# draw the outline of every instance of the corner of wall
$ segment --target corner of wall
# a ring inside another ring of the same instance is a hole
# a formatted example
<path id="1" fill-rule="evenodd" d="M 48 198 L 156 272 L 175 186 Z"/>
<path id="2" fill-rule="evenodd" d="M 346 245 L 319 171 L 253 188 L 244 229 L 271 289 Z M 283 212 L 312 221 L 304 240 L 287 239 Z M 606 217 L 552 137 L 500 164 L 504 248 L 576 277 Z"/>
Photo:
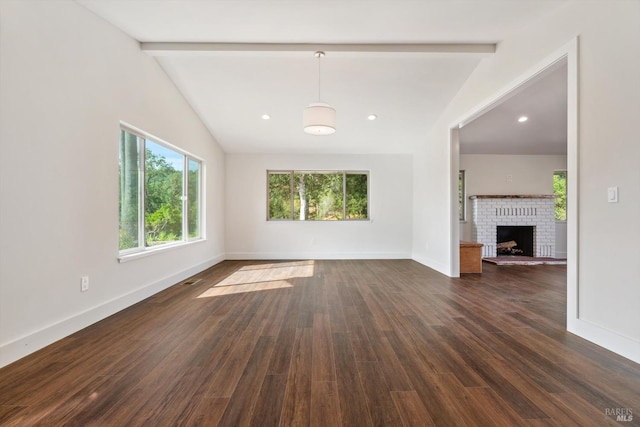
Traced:
<path id="1" fill-rule="evenodd" d="M 418 254 L 413 254 L 411 258 L 412 260 L 421 264 L 427 267 L 437 271 L 440 273 L 449 277 L 453 277 L 450 271 L 449 266 L 438 262 L 426 256 Z"/>
<path id="2" fill-rule="evenodd" d="M 567 326 L 567 330 L 572 333 L 608 350 L 616 353 L 633 361 L 640 364 L 640 342 L 616 333 L 584 320 L 578 319 L 573 319 L 573 321 L 568 321 Z"/>

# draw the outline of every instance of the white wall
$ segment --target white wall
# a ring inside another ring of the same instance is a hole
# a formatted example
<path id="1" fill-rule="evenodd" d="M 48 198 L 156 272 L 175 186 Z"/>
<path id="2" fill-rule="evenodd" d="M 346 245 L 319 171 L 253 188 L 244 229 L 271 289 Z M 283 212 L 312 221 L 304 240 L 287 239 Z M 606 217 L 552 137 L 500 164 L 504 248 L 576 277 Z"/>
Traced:
<path id="1" fill-rule="evenodd" d="M 640 154 L 637 132 L 632 124 L 640 117 L 640 21 L 640 1 L 593 1 L 574 2 L 500 43 L 495 54 L 481 63 L 440 118 L 414 159 L 414 258 L 447 272 L 451 271 L 452 248 L 451 227 L 458 227 L 449 210 L 454 192 L 449 184 L 452 170 L 449 141 L 451 127 L 537 64 L 579 35 L 579 172 L 578 181 L 579 219 L 578 240 L 579 334 L 640 362 L 640 300 L 639 271 L 640 247 L 636 243 L 640 233 L 640 169 L 637 164 Z M 607 186 L 619 185 L 621 200 L 616 204 L 608 204 L 606 195 Z"/>
<path id="2" fill-rule="evenodd" d="M 555 233 L 556 237 L 555 246 L 555 254 L 556 258 L 567 258 L 567 221 L 556 221 L 555 226 Z"/>
<path id="3" fill-rule="evenodd" d="M 224 258 L 223 225 L 224 155 L 201 122 L 153 58 L 141 53 L 136 42 L 72 1 L 4 1 L 0 2 L 0 178 L 0 366 L 18 358 L 115 312 Z M 207 175 L 207 241 L 121 264 L 118 263 L 118 144 L 120 119 L 132 124 L 205 159 Z M 80 276 L 90 276 L 90 291 L 80 294 Z"/>
<path id="4" fill-rule="evenodd" d="M 484 195 L 553 194 L 553 175 L 555 171 L 566 170 L 567 164 L 566 156 L 560 155 L 460 155 L 460 169 L 465 171 L 467 196 L 476 195 Z M 461 240 L 471 240 L 471 201 L 467 198 L 467 221 L 460 223 L 461 231 Z M 556 234 L 556 249 L 560 243 L 566 256 L 566 226 L 564 230 L 559 229 L 561 235 Z"/>
<path id="5" fill-rule="evenodd" d="M 228 154 L 226 158 L 226 237 L 225 244 L 228 258 L 236 259 L 367 258 L 411 258 L 412 164 L 411 155 L 261 155 Z M 370 221 L 266 221 L 266 170 L 370 170 Z"/>

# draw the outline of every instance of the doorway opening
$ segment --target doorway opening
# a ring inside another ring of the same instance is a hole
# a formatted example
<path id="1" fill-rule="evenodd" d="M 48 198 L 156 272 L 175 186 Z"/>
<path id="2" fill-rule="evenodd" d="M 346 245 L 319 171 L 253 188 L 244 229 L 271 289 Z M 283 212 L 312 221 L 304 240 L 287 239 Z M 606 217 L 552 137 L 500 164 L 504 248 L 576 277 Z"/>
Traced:
<path id="1" fill-rule="evenodd" d="M 465 169 L 467 192 L 467 199 L 475 195 L 473 189 L 473 173 L 466 165 L 461 168 L 461 156 L 465 156 L 465 147 L 464 128 L 482 116 L 504 105 L 511 99 L 559 69 L 564 67 L 563 75 L 566 80 L 566 89 L 562 96 L 566 107 L 562 110 L 566 120 L 565 137 L 563 150 L 566 154 L 566 169 L 568 178 L 567 183 L 566 251 L 567 257 L 567 330 L 575 333 L 579 322 L 577 261 L 578 257 L 577 227 L 578 209 L 577 199 L 578 179 L 577 173 L 578 167 L 578 116 L 577 112 L 578 74 L 578 40 L 574 39 L 542 61 L 464 116 L 452 124 L 450 133 L 451 177 L 451 241 L 452 277 L 459 277 L 459 256 L 456 254 L 459 240 L 467 240 L 470 225 L 459 222 L 459 208 L 458 199 L 455 195 L 458 184 L 458 170 Z M 495 190 L 494 195 L 513 195 L 509 189 L 513 187 L 513 174 L 507 173 L 503 177 L 488 176 L 503 186 Z M 512 121 L 523 117 L 523 113 L 514 111 Z M 518 123 L 533 123 L 533 116 Z M 490 148 L 492 141 L 484 141 L 485 148 Z M 550 182 L 547 194 L 553 194 L 553 188 Z M 518 138 L 515 134 L 511 139 L 514 144 Z M 496 238 L 490 244 L 496 245 Z M 512 159 L 499 159 L 507 162 Z"/>

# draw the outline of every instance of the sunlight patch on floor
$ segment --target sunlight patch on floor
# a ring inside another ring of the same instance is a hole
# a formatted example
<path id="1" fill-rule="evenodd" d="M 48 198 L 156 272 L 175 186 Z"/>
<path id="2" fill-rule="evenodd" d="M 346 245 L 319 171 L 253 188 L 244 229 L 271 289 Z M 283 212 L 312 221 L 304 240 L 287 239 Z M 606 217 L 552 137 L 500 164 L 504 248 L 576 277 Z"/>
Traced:
<path id="1" fill-rule="evenodd" d="M 271 263 L 249 265 L 241 268 L 201 294 L 196 298 L 205 298 L 218 296 L 278 289 L 289 288 L 293 287 L 290 279 L 309 277 L 313 277 L 314 273 L 314 261 L 295 261 L 291 262 Z"/>
<path id="2" fill-rule="evenodd" d="M 312 277 L 314 274 L 314 266 L 313 261 L 301 261 L 299 262 L 293 262 L 266 264 L 262 264 L 246 266 L 235 272 L 214 286 L 216 287 L 243 284 L 265 282 L 281 280 L 288 280 L 301 277 Z"/>
<path id="3" fill-rule="evenodd" d="M 241 284 L 230 286 L 215 287 L 210 288 L 196 298 L 204 298 L 227 295 L 250 292 L 289 288 L 293 287 L 293 285 L 286 281 L 273 281 L 269 282 L 255 283 L 245 284 Z"/>

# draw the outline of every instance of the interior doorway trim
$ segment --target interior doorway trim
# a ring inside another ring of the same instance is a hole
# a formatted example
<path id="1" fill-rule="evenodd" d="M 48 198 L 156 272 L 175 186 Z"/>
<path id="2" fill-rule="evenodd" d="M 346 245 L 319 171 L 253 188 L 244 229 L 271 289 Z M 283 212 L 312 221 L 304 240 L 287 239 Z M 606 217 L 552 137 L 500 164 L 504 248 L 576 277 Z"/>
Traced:
<path id="1" fill-rule="evenodd" d="M 576 37 L 538 63 L 490 97 L 466 113 L 461 119 L 450 125 L 450 148 L 451 230 L 451 277 L 459 277 L 459 251 L 460 229 L 458 217 L 458 173 L 460 161 L 460 152 L 459 129 L 463 126 L 510 98 L 535 81 L 539 75 L 566 60 L 567 69 L 567 174 L 572 178 L 568 181 L 567 196 L 567 204 L 572 207 L 567 211 L 567 330 L 577 334 L 579 320 L 578 233 L 579 218 L 578 191 L 579 187 L 578 138 L 578 53 L 579 39 Z"/>

